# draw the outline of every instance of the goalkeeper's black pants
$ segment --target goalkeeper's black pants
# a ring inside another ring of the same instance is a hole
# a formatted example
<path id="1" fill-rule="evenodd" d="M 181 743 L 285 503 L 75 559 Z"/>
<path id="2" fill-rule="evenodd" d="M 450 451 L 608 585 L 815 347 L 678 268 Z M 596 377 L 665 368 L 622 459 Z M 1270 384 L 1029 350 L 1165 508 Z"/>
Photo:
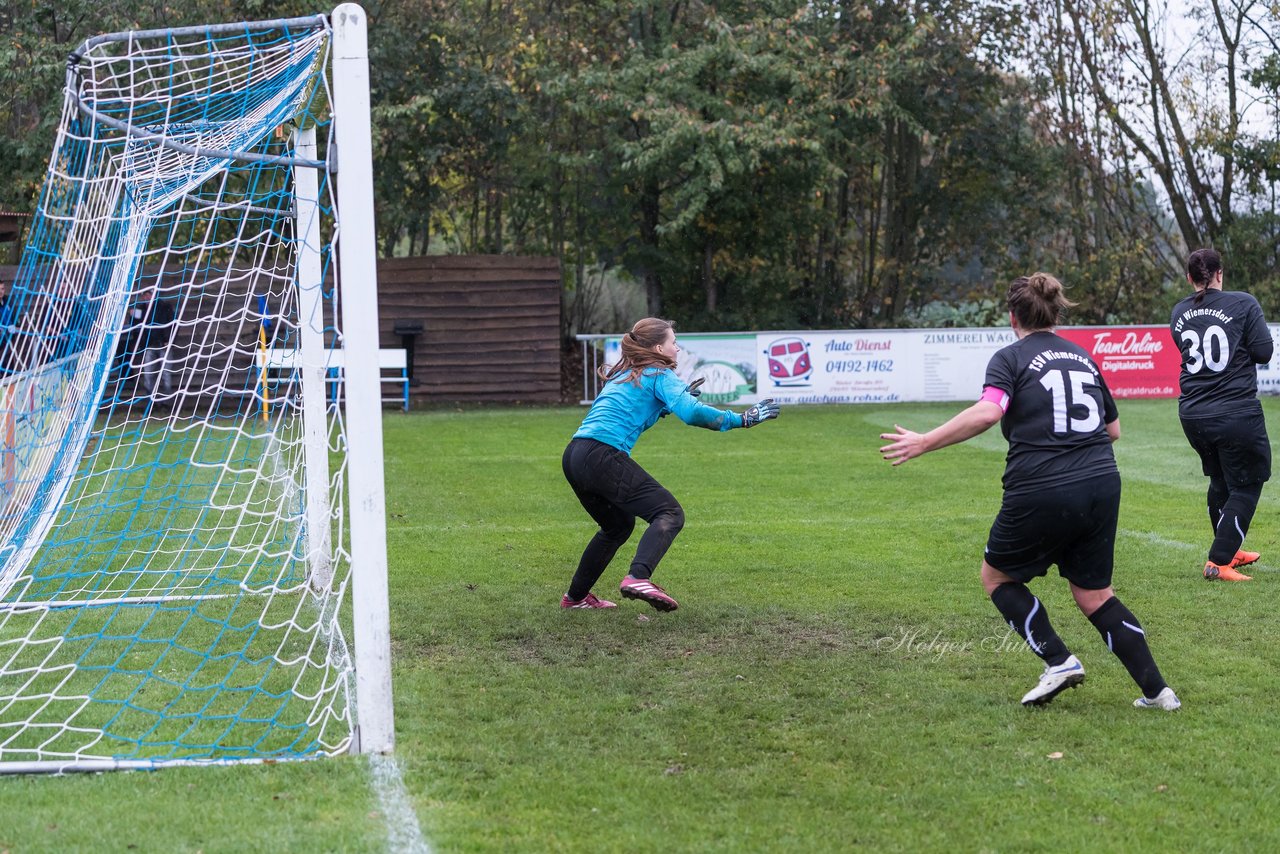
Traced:
<path id="1" fill-rule="evenodd" d="M 574 438 L 563 454 L 562 465 L 565 476 L 585 510 L 600 527 L 584 551 L 567 594 L 570 599 L 581 600 L 591 590 L 619 549 L 633 533 L 636 517 L 643 519 L 649 524 L 639 542 L 629 573 L 635 578 L 650 578 L 684 524 L 684 512 L 678 501 L 625 452 L 592 439 Z"/>

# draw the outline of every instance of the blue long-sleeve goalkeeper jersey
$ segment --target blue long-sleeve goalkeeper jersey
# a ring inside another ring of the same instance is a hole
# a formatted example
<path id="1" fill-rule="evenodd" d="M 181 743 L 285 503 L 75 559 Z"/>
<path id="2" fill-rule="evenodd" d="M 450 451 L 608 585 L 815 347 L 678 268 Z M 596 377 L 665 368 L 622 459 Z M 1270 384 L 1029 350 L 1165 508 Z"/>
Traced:
<path id="1" fill-rule="evenodd" d="M 714 430 L 724 431 L 743 426 L 742 416 L 731 411 L 718 409 L 700 402 L 687 391 L 686 383 L 671 369 L 652 367 L 642 371 L 639 386 L 628 380 L 626 375 L 605 384 L 573 438 L 591 438 L 630 454 L 639 436 L 665 414 L 672 413 L 688 424 Z"/>

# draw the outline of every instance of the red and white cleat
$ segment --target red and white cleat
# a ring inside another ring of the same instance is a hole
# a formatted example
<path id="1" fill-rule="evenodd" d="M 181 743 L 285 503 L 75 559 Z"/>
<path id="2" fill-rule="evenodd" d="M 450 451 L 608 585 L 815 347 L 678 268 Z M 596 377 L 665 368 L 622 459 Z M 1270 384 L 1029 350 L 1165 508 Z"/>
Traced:
<path id="1" fill-rule="evenodd" d="M 620 594 L 626 598 L 640 600 L 646 602 L 659 611 L 674 611 L 679 607 L 677 602 L 661 588 L 648 579 L 640 579 L 627 575 L 620 584 Z"/>

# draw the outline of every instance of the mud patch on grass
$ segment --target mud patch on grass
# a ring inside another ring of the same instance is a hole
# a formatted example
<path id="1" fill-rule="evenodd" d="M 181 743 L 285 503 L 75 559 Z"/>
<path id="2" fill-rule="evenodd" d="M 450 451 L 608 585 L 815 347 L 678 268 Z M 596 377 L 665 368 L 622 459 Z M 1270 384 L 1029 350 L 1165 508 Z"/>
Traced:
<path id="1" fill-rule="evenodd" d="M 683 619 L 676 615 L 657 615 L 642 624 L 633 619 L 602 621 L 588 628 L 580 623 L 554 627 L 551 631 L 502 633 L 499 654 L 508 661 L 523 663 L 585 663 L 611 657 L 695 661 L 700 659 L 731 657 L 744 662 L 759 662 L 824 658 L 861 651 L 873 652 L 884 631 L 866 624 L 819 616 L 774 610 L 765 613 L 744 611 L 715 618 L 699 617 Z"/>

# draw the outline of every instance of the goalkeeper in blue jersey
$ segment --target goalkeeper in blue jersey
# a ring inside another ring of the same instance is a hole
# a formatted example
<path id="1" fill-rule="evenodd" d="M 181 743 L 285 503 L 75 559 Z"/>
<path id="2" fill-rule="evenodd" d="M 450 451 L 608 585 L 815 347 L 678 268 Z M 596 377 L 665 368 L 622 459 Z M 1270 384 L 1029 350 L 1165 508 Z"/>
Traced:
<path id="1" fill-rule="evenodd" d="M 648 524 L 619 592 L 624 597 L 644 601 L 661 611 L 674 611 L 679 604 L 650 578 L 684 523 L 684 512 L 677 499 L 629 456 L 640 435 L 666 414 L 674 414 L 685 423 L 721 432 L 740 427 L 746 428 L 777 417 L 780 409 L 772 399 L 759 402 L 740 414 L 698 402 L 700 381 L 689 387 L 674 371 L 680 351 L 672 322 L 657 318 L 640 319 L 621 339 L 621 358 L 614 366 L 598 370 L 604 386 L 563 454 L 563 471 L 580 502 L 600 528 L 583 552 L 561 608 L 611 608 L 616 606 L 590 592 L 620 547 L 629 539 L 638 516 Z"/>

